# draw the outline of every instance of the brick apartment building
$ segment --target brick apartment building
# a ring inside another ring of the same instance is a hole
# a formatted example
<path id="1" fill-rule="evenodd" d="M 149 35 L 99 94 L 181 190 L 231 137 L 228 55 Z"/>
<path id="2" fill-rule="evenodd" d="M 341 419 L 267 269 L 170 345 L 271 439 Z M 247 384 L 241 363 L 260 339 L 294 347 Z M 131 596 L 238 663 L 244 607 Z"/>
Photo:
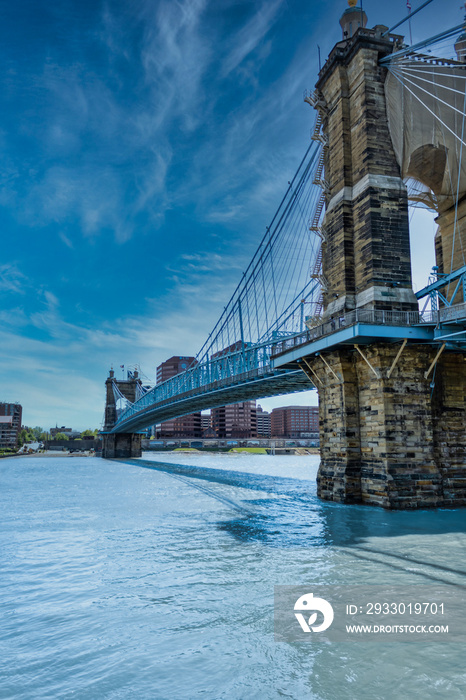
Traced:
<path id="1" fill-rule="evenodd" d="M 271 415 L 271 429 L 272 437 L 283 438 L 319 438 L 319 410 L 317 406 L 288 406 L 273 409 Z"/>
<path id="2" fill-rule="evenodd" d="M 158 366 L 156 370 L 156 383 L 157 385 L 186 370 L 195 365 L 197 362 L 195 357 L 187 356 L 173 356 Z"/>
<path id="3" fill-rule="evenodd" d="M 164 422 L 157 427 L 157 435 L 162 438 L 184 438 L 201 437 L 202 433 L 201 422 L 201 413 L 199 412 Z M 196 358 L 188 356 L 173 356 L 158 366 L 156 370 L 156 381 L 157 385 L 188 369 L 196 363 Z"/>
<path id="4" fill-rule="evenodd" d="M 56 435 L 60 433 L 64 434 L 68 437 L 73 437 L 72 433 L 78 431 L 74 431 L 72 430 L 74 429 L 63 426 L 59 427 L 56 425 L 55 427 L 50 429 L 50 434 L 53 439 Z"/>
<path id="5" fill-rule="evenodd" d="M 22 406 L 18 403 L 12 403 L 0 402 L 0 447 L 8 448 L 12 448 L 16 447 L 19 433 L 21 429 L 22 421 Z"/>

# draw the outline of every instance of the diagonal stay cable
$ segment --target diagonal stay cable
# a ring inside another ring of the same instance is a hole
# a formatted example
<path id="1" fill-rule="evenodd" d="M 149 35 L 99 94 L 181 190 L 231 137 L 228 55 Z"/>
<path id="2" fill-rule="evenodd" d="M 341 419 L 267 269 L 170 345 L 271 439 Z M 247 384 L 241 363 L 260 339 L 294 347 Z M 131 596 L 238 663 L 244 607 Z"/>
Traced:
<path id="1" fill-rule="evenodd" d="M 277 218 L 281 221 L 283 214 L 280 216 L 281 210 L 285 204 L 292 187 L 309 155 L 311 153 L 311 161 L 315 160 L 315 153 L 311 152 L 318 150 L 312 142 L 307 149 L 305 154 L 294 176 L 292 181 L 275 214 L 270 225 L 263 236 L 258 248 L 241 280 L 238 284 L 227 305 L 224 312 L 220 317 L 198 354 L 197 357 L 202 357 L 210 347 L 209 342 L 214 342 L 215 334 L 224 321 L 225 314 L 229 308 L 234 304 L 243 284 L 244 277 L 253 273 L 263 259 L 264 252 L 260 253 L 262 247 L 270 246 L 273 241 L 274 231 L 271 235 L 271 229 Z M 285 213 L 287 210 L 289 205 L 285 205 Z"/>
<path id="2" fill-rule="evenodd" d="M 439 116 L 424 103 L 407 85 L 405 85 L 396 72 L 391 69 L 390 68 L 390 72 L 404 85 L 405 89 L 413 95 L 421 104 L 426 109 L 457 139 L 464 145 L 466 145 L 466 143 L 460 139 L 456 133 L 446 124 L 441 120 Z"/>
<path id="3" fill-rule="evenodd" d="M 465 109 L 461 110 L 455 107 L 450 103 L 448 103 L 436 95 L 422 87 L 412 80 L 406 77 L 404 70 L 402 73 L 404 76 L 404 80 L 417 88 L 431 97 L 435 97 L 437 102 L 439 102 L 456 112 L 464 116 L 464 110 Z M 438 87 L 444 88 L 437 83 L 433 83 Z M 427 109 L 427 105 L 418 98 L 421 102 Z M 464 95 L 464 92 L 459 94 Z M 440 119 L 439 117 L 436 118 Z"/>

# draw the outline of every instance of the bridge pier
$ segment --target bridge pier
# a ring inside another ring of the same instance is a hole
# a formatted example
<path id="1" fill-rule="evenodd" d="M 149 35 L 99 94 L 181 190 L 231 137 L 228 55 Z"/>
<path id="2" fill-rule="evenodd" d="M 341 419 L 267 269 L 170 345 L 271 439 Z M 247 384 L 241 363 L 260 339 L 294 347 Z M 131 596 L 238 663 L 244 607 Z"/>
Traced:
<path id="1" fill-rule="evenodd" d="M 328 365 L 325 369 L 319 357 L 307 359 L 324 384 L 319 387 L 321 435 L 321 464 L 318 476 L 318 495 L 323 499 L 346 503 L 363 503 L 396 509 L 466 505 L 466 469 L 464 463 L 466 444 L 466 431 L 464 407 L 465 370 L 458 376 L 457 358 L 447 356 L 438 370 L 444 380 L 433 390 L 424 375 L 435 357 L 435 350 L 427 346 L 414 345 L 404 350 L 391 374 L 387 376 L 400 347 L 392 344 L 374 344 L 363 349 L 366 360 L 355 349 L 339 349 L 324 355 Z"/>
<path id="2" fill-rule="evenodd" d="M 321 443 L 321 464 L 317 480 L 319 496 L 324 499 L 344 503 L 362 503 L 397 509 L 466 505 L 466 424 L 465 415 L 466 363 L 462 354 L 448 354 L 439 361 L 437 371 L 441 378 L 433 388 L 425 374 L 435 357 L 436 349 L 426 346 L 412 345 L 404 350 L 391 374 L 387 376 L 400 347 L 392 344 L 374 344 L 364 347 L 364 354 L 372 368 L 360 354 L 352 349 L 340 349 L 325 354 L 326 368 L 319 357 L 307 360 L 322 382 L 319 388 Z"/>
<path id="3" fill-rule="evenodd" d="M 450 507 L 466 506 L 466 356 L 460 352 L 449 352 L 442 356 L 439 367 L 433 398 L 434 453 L 442 476 L 443 499 L 442 505 Z"/>
<path id="4" fill-rule="evenodd" d="M 117 433 L 113 434 L 103 434 L 102 457 L 107 459 L 122 458 L 132 458 L 141 457 L 142 453 L 141 443 L 142 435 L 135 433 Z"/>

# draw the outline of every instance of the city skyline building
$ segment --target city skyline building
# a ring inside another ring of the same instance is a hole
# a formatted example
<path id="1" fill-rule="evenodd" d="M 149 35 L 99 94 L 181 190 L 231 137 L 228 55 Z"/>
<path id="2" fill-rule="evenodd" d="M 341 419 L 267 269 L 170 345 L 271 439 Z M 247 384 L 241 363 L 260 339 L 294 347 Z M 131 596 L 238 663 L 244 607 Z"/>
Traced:
<path id="1" fill-rule="evenodd" d="M 212 409 L 212 426 L 219 438 L 251 438 L 257 436 L 257 418 L 256 401 L 252 400 L 223 406 Z"/>
<path id="2" fill-rule="evenodd" d="M 73 429 L 72 428 L 68 428 L 64 426 L 59 427 L 56 425 L 55 427 L 50 429 L 50 434 L 53 439 L 57 434 L 62 433 L 68 436 L 73 433 Z"/>
<path id="3" fill-rule="evenodd" d="M 201 424 L 202 430 L 204 430 L 210 427 L 211 427 L 211 413 L 210 411 L 207 413 L 201 413 Z"/>
<path id="4" fill-rule="evenodd" d="M 271 436 L 271 416 L 270 412 L 263 410 L 261 405 L 257 405 L 256 410 L 257 432 L 257 437 L 270 438 Z"/>
<path id="5" fill-rule="evenodd" d="M 195 357 L 191 356 L 172 356 L 156 367 L 156 384 L 158 385 L 176 375 L 187 370 L 197 362 Z"/>
<path id="6" fill-rule="evenodd" d="M 18 403 L 14 403 L 0 402 L 0 447 L 12 448 L 16 447 L 20 430 L 22 425 L 22 406 Z"/>
<path id="7" fill-rule="evenodd" d="M 272 437 L 283 438 L 319 438 L 319 408 L 316 406 L 303 406 L 295 405 L 273 408 L 271 415 L 271 433 Z"/>
<path id="8" fill-rule="evenodd" d="M 202 433 L 201 420 L 201 413 L 197 412 L 181 417 L 166 421 L 156 426 L 156 436 L 162 438 L 176 438 L 201 437 Z M 156 383 L 157 385 L 188 369 L 196 363 L 196 358 L 191 356 L 172 356 L 156 368 Z"/>

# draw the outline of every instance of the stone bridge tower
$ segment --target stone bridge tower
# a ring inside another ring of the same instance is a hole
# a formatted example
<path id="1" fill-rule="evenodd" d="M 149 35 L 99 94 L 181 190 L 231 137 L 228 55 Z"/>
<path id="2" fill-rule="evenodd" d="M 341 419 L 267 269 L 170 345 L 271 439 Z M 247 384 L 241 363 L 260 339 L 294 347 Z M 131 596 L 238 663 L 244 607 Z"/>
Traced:
<path id="1" fill-rule="evenodd" d="M 305 362 L 319 381 L 321 464 L 318 476 L 318 493 L 321 498 L 346 503 L 364 503 L 391 508 L 407 508 L 466 504 L 465 423 L 466 363 L 462 352 L 439 353 L 439 346 L 412 340 L 408 322 L 404 336 L 392 337 L 382 325 L 371 339 L 343 344 L 329 342 L 327 351 L 308 355 Z M 412 290 L 407 195 L 389 133 L 384 91 L 386 70 L 378 62 L 401 44 L 402 37 L 387 34 L 384 26 L 365 28 L 366 16 L 353 0 L 342 18 L 343 40 L 335 45 L 319 75 L 314 101 L 321 114 L 323 132 L 327 143 L 325 159 L 326 213 L 322 228 L 323 252 L 324 320 L 339 324 L 354 310 L 375 314 L 385 312 L 388 326 L 392 314 L 417 314 L 419 305 Z M 433 370 L 437 380 L 432 384 Z"/>
<path id="2" fill-rule="evenodd" d="M 382 37 L 387 28 L 380 26 L 370 30 L 361 28 L 355 37 L 338 43 L 334 48 L 321 72 L 316 88 L 323 120 L 323 129 L 327 139 L 325 174 L 327 189 L 326 215 L 324 224 L 323 271 L 325 280 L 324 293 L 324 308 L 326 317 L 358 308 L 417 311 L 418 304 L 412 290 L 407 191 L 402 179 L 389 134 L 384 92 L 385 69 L 378 65 L 379 59 L 393 52 L 395 37 Z M 343 31 L 348 24 L 343 22 L 346 15 L 360 14 L 360 8 L 347 10 L 342 19 Z"/>
<path id="3" fill-rule="evenodd" d="M 115 380 L 113 368 L 109 373 L 106 384 L 105 424 L 102 432 L 103 434 L 102 458 L 123 458 L 140 457 L 142 453 L 141 448 L 141 434 L 135 433 L 108 433 L 114 427 L 117 417 L 117 409 L 113 387 L 115 383 L 122 395 L 132 403 L 134 403 L 136 399 L 137 386 L 141 384 L 137 371 L 134 372 L 132 377 L 125 380 Z"/>

